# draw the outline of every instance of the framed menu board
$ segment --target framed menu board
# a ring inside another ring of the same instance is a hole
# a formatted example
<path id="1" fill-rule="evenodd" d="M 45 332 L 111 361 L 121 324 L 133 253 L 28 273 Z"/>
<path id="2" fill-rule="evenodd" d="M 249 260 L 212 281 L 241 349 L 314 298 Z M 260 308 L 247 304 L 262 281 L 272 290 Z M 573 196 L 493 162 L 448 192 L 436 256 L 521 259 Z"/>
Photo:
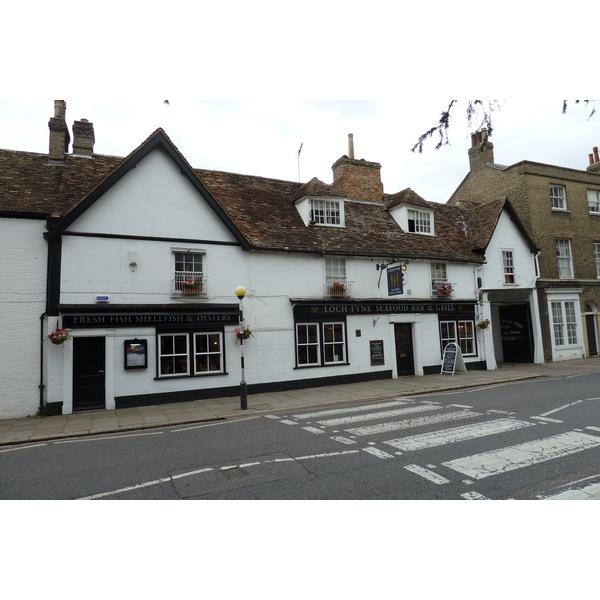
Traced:
<path id="1" fill-rule="evenodd" d="M 384 344 L 383 340 L 370 340 L 370 352 L 371 366 L 379 366 L 385 364 L 384 353 Z"/>
<path id="2" fill-rule="evenodd" d="M 124 345 L 124 369 L 140 369 L 147 368 L 147 340 L 141 340 L 137 339 L 131 340 L 125 340 Z"/>

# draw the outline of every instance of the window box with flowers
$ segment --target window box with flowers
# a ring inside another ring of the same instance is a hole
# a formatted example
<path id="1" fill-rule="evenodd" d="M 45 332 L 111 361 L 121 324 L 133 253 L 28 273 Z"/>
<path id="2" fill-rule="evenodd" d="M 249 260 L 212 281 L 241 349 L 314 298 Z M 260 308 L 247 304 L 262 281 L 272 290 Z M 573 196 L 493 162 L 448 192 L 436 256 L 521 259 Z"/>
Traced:
<path id="1" fill-rule="evenodd" d="M 191 277 L 188 277 L 181 282 L 181 290 L 183 294 L 197 295 L 202 293 L 202 281 L 199 279 Z"/>
<path id="2" fill-rule="evenodd" d="M 49 334 L 48 334 L 47 338 L 49 342 L 55 345 L 59 345 L 63 343 L 72 339 L 70 335 L 70 329 L 55 329 Z"/>
<path id="3" fill-rule="evenodd" d="M 344 297 L 346 294 L 346 285 L 342 283 L 338 282 L 334 282 L 328 289 L 329 296 L 340 297 Z"/>
<path id="4" fill-rule="evenodd" d="M 454 290 L 453 286 L 449 283 L 444 283 L 440 284 L 436 284 L 436 295 L 439 297 L 446 297 L 451 295 Z"/>

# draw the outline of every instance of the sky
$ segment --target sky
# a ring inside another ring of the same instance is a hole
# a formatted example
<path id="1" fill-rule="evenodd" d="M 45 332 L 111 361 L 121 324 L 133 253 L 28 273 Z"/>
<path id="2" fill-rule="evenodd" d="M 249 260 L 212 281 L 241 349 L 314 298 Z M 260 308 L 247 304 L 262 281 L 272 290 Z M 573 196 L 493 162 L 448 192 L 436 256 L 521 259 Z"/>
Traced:
<path id="1" fill-rule="evenodd" d="M 411 151 L 420 134 L 435 125 L 450 99 L 354 100 L 201 100 L 170 98 L 143 99 L 98 99 L 92 97 L 62 97 L 67 103 L 66 119 L 72 133 L 73 121 L 85 118 L 94 123 L 96 153 L 125 157 L 157 128 L 162 127 L 193 167 L 226 171 L 303 182 L 315 177 L 326 183 L 332 183 L 332 164 L 348 151 L 348 134 L 353 133 L 355 157 L 380 163 L 384 191 L 391 194 L 410 187 L 428 201 L 445 202 L 468 172 L 468 151 L 471 135 L 479 123 L 476 116 L 469 128 L 466 117 L 467 100 L 457 102 L 449 132 L 450 145 L 435 150 L 437 138 L 426 142 L 422 153 Z M 588 157 L 594 146 L 600 146 L 600 111 L 590 119 L 591 108 L 571 101 L 566 114 L 562 114 L 562 100 L 534 100 L 514 98 L 500 101 L 492 115 L 495 162 L 508 165 L 527 160 L 583 170 L 589 165 Z M 30 100 L 0 100 L 0 148 L 48 153 L 48 121 L 53 115 L 53 98 Z"/>

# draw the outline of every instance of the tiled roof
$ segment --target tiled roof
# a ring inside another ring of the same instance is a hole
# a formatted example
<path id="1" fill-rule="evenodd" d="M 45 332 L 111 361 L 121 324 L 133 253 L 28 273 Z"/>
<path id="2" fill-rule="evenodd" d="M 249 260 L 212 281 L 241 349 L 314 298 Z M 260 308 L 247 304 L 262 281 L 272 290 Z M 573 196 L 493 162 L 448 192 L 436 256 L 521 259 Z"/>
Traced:
<path id="1" fill-rule="evenodd" d="M 196 176 L 247 242 L 250 249 L 296 252 L 333 253 L 347 255 L 437 258 L 442 260 L 481 261 L 481 249 L 487 235 L 491 233 L 498 217 L 498 207 L 482 207 L 470 212 L 457 206 L 428 202 L 409 188 L 395 194 L 384 194 L 384 203 L 353 201 L 345 203 L 345 227 L 306 226 L 293 203 L 305 196 L 342 197 L 341 193 L 332 186 L 314 178 L 305 184 L 294 182 L 190 167 L 190 177 Z M 48 165 L 48 155 L 6 150 L 0 150 L 0 214 L 33 215 L 43 216 L 75 214 L 86 205 L 85 199 L 100 195 L 111 182 L 153 143 L 159 139 L 173 147 L 173 155 L 189 166 L 163 130 L 158 129 L 126 158 L 98 155 L 91 158 L 68 156 L 63 166 Z M 425 207 L 435 213 L 435 237 L 403 232 L 388 210 L 402 203 Z"/>
<path id="2" fill-rule="evenodd" d="M 73 156 L 68 156 L 63 166 L 48 165 L 48 155 L 43 154 L 9 150 L 0 150 L 0 212 L 29 214 L 42 216 L 65 213 L 72 205 L 79 202 L 124 159 L 118 157 L 95 155 L 93 159 Z"/>

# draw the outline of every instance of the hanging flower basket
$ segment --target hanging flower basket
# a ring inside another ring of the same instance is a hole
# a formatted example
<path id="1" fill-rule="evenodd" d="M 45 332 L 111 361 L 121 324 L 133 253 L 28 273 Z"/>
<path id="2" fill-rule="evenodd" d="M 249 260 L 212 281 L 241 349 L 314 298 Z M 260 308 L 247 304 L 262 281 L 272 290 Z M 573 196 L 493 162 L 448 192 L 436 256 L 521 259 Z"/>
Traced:
<path id="1" fill-rule="evenodd" d="M 57 329 L 48 334 L 47 338 L 52 344 L 57 345 L 63 344 L 63 343 L 72 339 L 70 335 L 70 329 Z"/>
<path id="2" fill-rule="evenodd" d="M 250 338 L 253 334 L 248 326 L 246 326 L 242 329 L 236 327 L 235 331 L 237 339 L 246 339 Z"/>
<path id="3" fill-rule="evenodd" d="M 490 325 L 490 320 L 486 319 L 478 322 L 476 325 L 477 328 L 483 330 L 488 329 Z"/>

